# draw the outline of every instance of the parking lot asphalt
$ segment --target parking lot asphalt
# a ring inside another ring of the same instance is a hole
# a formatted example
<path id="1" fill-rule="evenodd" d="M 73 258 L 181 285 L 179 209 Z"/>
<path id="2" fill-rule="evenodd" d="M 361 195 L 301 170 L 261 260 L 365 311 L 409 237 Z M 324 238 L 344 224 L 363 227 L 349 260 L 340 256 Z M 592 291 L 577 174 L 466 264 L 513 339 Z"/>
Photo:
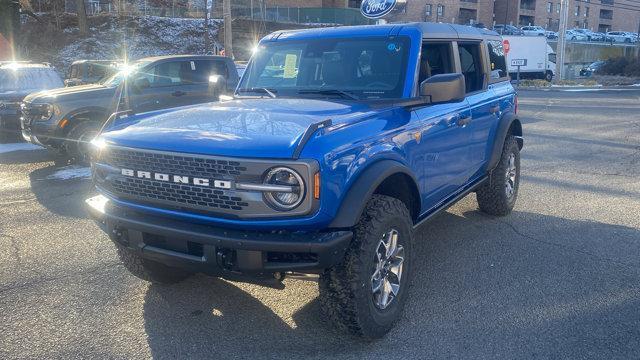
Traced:
<path id="1" fill-rule="evenodd" d="M 316 283 L 286 278 L 284 290 L 216 279 L 200 275 L 174 286 L 153 286 L 129 275 L 119 261 L 110 240 L 86 217 L 82 201 L 93 191 L 85 168 L 56 168 L 45 150 L 0 151 L 0 358 L 352 358 L 490 359 L 557 358 L 630 359 L 640 357 L 640 89 L 588 91 L 521 91 L 519 105 L 525 136 L 520 194 L 513 214 L 498 219 L 478 212 L 474 194 L 418 229 L 412 290 L 403 318 L 385 339 L 366 343 L 333 331 L 320 313 Z"/>

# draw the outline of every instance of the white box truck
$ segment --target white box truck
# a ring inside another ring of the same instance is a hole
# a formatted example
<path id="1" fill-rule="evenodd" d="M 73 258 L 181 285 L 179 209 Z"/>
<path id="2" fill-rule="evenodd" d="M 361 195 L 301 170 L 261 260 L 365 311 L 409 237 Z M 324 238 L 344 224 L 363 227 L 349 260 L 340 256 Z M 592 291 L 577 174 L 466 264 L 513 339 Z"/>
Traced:
<path id="1" fill-rule="evenodd" d="M 516 79 L 518 67 L 514 64 L 524 64 L 520 69 L 520 79 L 544 79 L 550 82 L 555 75 L 556 59 L 556 55 L 552 48 L 548 45 L 546 37 L 520 36 L 503 36 L 504 40 L 509 42 L 509 51 L 507 55 L 507 60 L 508 70 L 512 79 Z"/>

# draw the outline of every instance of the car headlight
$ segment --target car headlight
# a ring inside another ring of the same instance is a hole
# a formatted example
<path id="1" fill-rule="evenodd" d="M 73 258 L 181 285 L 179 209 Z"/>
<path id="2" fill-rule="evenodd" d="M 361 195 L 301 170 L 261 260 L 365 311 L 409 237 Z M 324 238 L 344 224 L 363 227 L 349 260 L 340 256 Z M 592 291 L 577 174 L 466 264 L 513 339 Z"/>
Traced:
<path id="1" fill-rule="evenodd" d="M 276 167 L 269 170 L 264 177 L 264 184 L 268 186 L 272 186 L 272 190 L 264 192 L 264 196 L 268 204 L 276 210 L 285 211 L 291 210 L 297 207 L 303 201 L 305 194 L 305 186 L 301 176 L 295 171 L 287 167 Z"/>
<path id="2" fill-rule="evenodd" d="M 53 105 L 49 104 L 41 104 L 39 107 L 39 117 L 35 120 L 40 121 L 45 121 L 49 120 L 53 116 L 54 110 L 54 109 Z"/>

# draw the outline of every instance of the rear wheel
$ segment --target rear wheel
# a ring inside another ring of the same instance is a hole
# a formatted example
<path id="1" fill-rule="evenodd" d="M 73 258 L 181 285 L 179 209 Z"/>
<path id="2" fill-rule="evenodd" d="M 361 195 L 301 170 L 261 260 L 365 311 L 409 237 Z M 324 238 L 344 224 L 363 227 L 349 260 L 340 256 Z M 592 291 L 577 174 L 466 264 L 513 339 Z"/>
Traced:
<path id="1" fill-rule="evenodd" d="M 358 336 L 369 338 L 379 338 L 385 335 L 399 318 L 408 297 L 412 266 L 411 260 L 413 237 L 412 220 L 404 203 L 397 199 L 388 196 L 374 195 L 367 205 L 361 218 L 354 229 L 354 237 L 342 263 L 325 271 L 320 277 L 319 290 L 322 309 L 338 328 Z"/>
<path id="2" fill-rule="evenodd" d="M 518 194 L 520 175 L 520 156 L 519 147 L 514 136 L 509 135 L 505 140 L 501 158 L 489 181 L 482 185 L 476 192 L 477 200 L 480 210 L 488 214 L 502 216 L 509 214 L 512 210 L 515 204 Z"/>

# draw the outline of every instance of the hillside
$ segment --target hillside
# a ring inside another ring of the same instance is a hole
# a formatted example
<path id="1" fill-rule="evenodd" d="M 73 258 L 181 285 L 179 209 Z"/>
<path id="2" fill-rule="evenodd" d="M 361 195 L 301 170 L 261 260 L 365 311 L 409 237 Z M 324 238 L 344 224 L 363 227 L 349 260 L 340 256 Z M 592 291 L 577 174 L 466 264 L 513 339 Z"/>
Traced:
<path id="1" fill-rule="evenodd" d="M 22 28 L 21 51 L 23 58 L 34 61 L 50 62 L 60 71 L 64 73 L 73 60 L 84 59 L 122 59 L 126 53 L 131 60 L 149 56 L 175 54 L 204 54 L 204 19 L 184 19 L 157 17 L 153 16 L 120 18 L 108 15 L 93 16 L 89 17 L 89 35 L 84 38 L 80 36 L 75 15 L 65 14 L 56 19 L 47 14 L 40 14 L 40 21 L 30 18 L 26 18 Z M 219 20 L 212 20 L 210 29 L 211 49 L 216 41 Z"/>

